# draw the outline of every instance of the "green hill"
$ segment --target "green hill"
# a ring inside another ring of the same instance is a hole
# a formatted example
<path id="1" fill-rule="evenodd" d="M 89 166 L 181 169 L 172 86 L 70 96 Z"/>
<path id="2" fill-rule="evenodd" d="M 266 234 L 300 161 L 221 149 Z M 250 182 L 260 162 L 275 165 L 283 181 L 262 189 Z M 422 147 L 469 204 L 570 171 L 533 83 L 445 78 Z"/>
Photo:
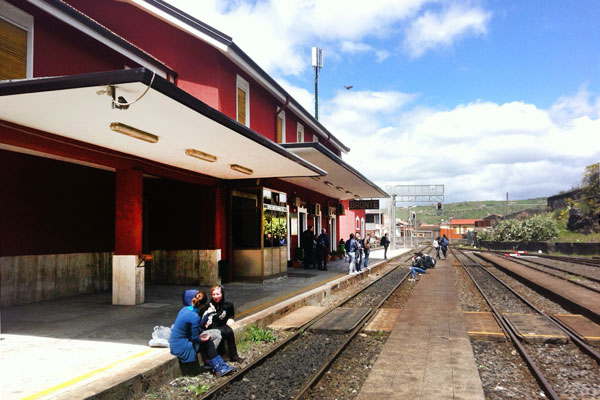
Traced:
<path id="1" fill-rule="evenodd" d="M 528 209 L 546 209 L 547 203 L 545 198 L 535 198 L 537 199 L 518 200 L 506 202 L 507 201 L 483 201 L 463 202 L 443 204 L 441 215 L 437 215 L 436 204 L 430 204 L 419 206 L 411 207 L 411 211 L 416 211 L 418 221 L 427 224 L 438 224 L 442 220 L 447 221 L 451 219 L 480 219 L 492 214 L 505 215 Z M 401 208 L 397 208 L 396 213 L 397 218 L 404 218 L 403 211 Z"/>

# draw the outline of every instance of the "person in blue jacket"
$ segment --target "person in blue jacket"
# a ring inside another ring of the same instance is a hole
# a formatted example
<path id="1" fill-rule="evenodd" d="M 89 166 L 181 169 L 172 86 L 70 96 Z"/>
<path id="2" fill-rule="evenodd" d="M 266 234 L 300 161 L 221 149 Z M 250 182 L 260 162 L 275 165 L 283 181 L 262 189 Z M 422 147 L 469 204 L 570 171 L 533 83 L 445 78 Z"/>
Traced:
<path id="1" fill-rule="evenodd" d="M 205 293 L 197 290 L 185 290 L 182 295 L 182 299 L 184 306 L 179 312 L 172 328 L 169 341 L 171 354 L 177 356 L 182 363 L 197 362 L 197 353 L 201 351 L 205 351 L 212 370 L 217 376 L 221 376 L 236 370 L 237 369 L 225 363 L 221 356 L 217 355 L 216 349 L 210 334 L 204 333 L 202 328 L 208 320 L 208 316 L 200 317 L 198 311 L 207 301 L 207 297 Z"/>

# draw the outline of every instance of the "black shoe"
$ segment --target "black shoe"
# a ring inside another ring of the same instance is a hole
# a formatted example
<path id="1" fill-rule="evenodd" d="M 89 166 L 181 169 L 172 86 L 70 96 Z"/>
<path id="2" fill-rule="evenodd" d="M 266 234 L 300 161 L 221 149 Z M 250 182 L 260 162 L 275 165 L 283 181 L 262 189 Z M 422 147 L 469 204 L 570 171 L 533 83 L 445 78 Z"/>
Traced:
<path id="1" fill-rule="evenodd" d="M 235 362 L 240 362 L 240 363 L 244 361 L 245 359 L 241 357 L 236 353 L 237 354 L 232 355 L 229 357 L 230 361 Z"/>

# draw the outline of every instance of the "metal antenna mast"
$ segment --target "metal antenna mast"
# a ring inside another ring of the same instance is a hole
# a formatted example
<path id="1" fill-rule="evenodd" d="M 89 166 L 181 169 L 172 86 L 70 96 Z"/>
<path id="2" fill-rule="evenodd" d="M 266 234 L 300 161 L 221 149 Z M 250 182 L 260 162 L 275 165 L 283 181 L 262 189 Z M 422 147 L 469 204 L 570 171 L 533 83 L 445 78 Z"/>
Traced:
<path id="1" fill-rule="evenodd" d="M 319 71 L 322 67 L 322 49 L 317 47 L 312 47 L 312 65 L 315 71 L 315 119 L 319 120 L 318 119 L 318 79 Z"/>

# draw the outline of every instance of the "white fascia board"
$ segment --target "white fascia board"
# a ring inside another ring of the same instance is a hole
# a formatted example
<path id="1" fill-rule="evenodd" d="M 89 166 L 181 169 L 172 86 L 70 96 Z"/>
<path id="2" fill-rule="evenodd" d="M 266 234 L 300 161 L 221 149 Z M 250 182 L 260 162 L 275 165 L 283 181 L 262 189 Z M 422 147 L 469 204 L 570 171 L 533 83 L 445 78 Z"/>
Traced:
<path id="1" fill-rule="evenodd" d="M 177 18 L 142 0 L 125 0 L 131 3 L 138 7 L 143 9 L 174 26 L 205 42 L 223 52 L 227 52 L 227 45 L 215 39 L 195 28 Z"/>
<path id="2" fill-rule="evenodd" d="M 28 0 L 29 2 L 53 16 L 87 35 L 104 44 L 110 48 L 116 51 L 142 66 L 156 72 L 159 75 L 164 78 L 168 76 L 167 71 L 160 69 L 154 64 L 148 62 L 142 58 L 114 42 L 109 40 L 84 24 L 80 22 L 63 12 L 53 7 L 47 3 L 41 0 Z"/>

